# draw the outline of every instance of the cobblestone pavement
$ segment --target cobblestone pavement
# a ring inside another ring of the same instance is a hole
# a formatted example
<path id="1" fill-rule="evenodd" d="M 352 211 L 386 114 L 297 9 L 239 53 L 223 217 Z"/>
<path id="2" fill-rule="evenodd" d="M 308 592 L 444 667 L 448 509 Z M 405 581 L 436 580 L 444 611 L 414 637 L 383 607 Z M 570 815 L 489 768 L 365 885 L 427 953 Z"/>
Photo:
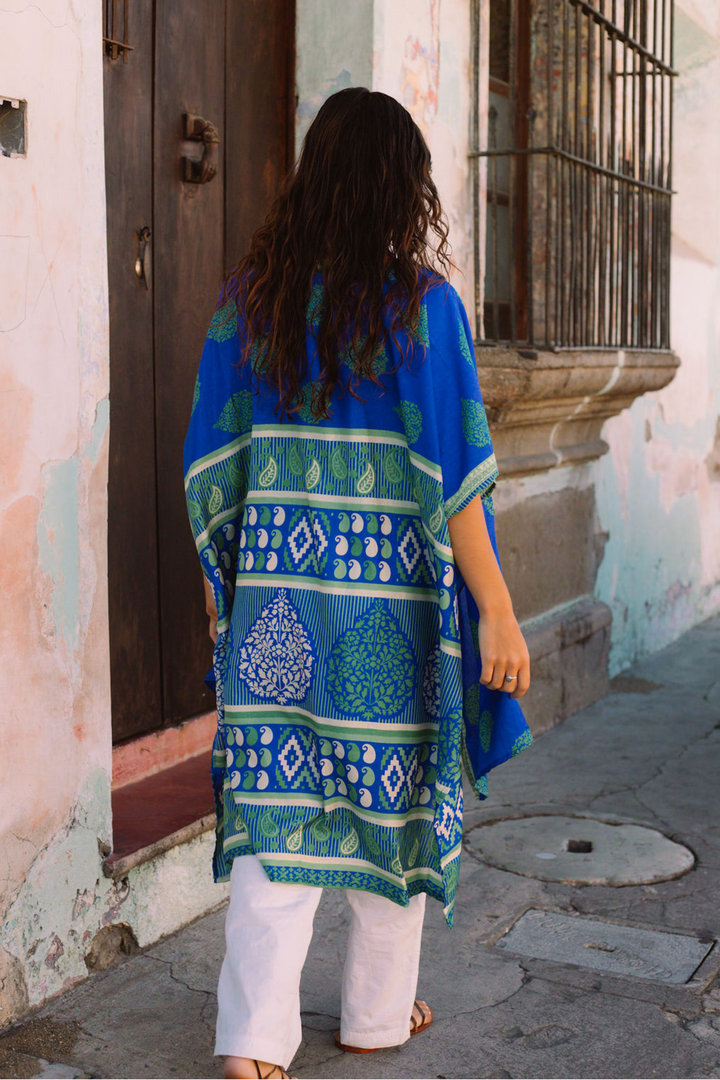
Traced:
<path id="1" fill-rule="evenodd" d="M 466 849 L 453 931 L 445 928 L 439 903 L 428 902 L 419 991 L 436 1011 L 432 1028 L 400 1048 L 362 1056 L 339 1053 L 332 1038 L 338 1026 L 339 986 L 348 911 L 342 894 L 324 893 L 302 987 L 304 1040 L 291 1070 L 297 1077 L 621 1077 L 720 1077 L 720 943 L 716 943 L 689 984 L 672 985 L 646 978 L 619 976 L 580 966 L 512 954 L 494 945 L 528 908 L 540 908 L 711 939 L 720 937 L 720 618 L 707 622 L 615 681 L 611 694 L 543 736 L 527 752 L 490 775 L 490 799 L 466 803 Z M 221 1061 L 212 1057 L 216 982 L 223 951 L 223 909 L 71 990 L 0 1039 L 0 1077 L 221 1077 Z M 697 857 L 692 870 L 670 881 L 618 887 L 547 882 L 487 865 L 478 855 L 477 832 L 486 821 L 504 817 L 547 813 L 599 816 L 647 825 L 688 846 Z"/>

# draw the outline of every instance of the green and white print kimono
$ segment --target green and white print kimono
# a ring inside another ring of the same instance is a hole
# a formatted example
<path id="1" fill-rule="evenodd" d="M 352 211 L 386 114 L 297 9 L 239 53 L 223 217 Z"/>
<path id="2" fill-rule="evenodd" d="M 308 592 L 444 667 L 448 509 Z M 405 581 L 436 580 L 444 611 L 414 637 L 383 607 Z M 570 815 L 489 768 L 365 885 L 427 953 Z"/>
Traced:
<path id="1" fill-rule="evenodd" d="M 272 392 L 253 392 L 250 367 L 238 365 L 244 324 L 232 300 L 214 315 L 201 360 L 185 447 L 187 506 L 203 570 L 212 585 L 219 614 L 214 670 L 219 720 L 212 760 L 217 816 L 214 880 L 227 881 L 234 858 L 255 852 L 271 880 L 364 889 L 402 903 L 421 890 L 442 901 L 450 925 L 460 862 L 462 815 L 461 758 L 477 795 L 487 795 L 487 771 L 528 746 L 532 739 L 519 706 L 508 694 L 481 687 L 477 609 L 453 562 L 447 520 L 480 494 L 493 543 L 492 492 L 497 476 L 466 313 L 455 290 L 442 279 L 432 279 L 415 332 L 400 338 L 412 361 L 398 365 L 397 347 L 389 334 L 375 364 L 383 390 L 368 381 L 359 388 L 362 402 L 345 391 L 335 393 L 330 420 L 314 422 L 308 396 L 290 422 L 278 422 Z M 322 275 L 315 274 L 308 310 L 307 355 L 311 378 L 320 376 L 315 334 L 323 297 Z"/>

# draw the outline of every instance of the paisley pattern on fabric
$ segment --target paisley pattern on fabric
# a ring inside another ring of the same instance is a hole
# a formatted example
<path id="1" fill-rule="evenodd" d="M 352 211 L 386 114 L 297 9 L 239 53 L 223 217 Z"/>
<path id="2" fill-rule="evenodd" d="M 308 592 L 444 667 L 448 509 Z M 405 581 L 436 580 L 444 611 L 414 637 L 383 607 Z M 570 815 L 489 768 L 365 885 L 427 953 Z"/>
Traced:
<path id="1" fill-rule="evenodd" d="M 375 382 L 358 383 L 357 394 L 334 393 L 327 420 L 312 416 L 311 399 L 322 373 L 317 352 L 317 330 L 324 303 L 323 275 L 315 274 L 307 306 L 307 380 L 294 412 L 279 423 L 270 393 L 258 392 L 254 372 L 262 372 L 267 341 L 252 342 L 245 365 L 242 320 L 232 300 L 214 314 L 203 351 L 185 447 L 185 483 L 188 513 L 200 563 L 218 606 L 218 640 L 212 657 L 218 724 L 212 751 L 212 781 L 217 820 L 212 872 L 216 881 L 228 881 L 234 858 L 256 853 L 271 880 L 368 890 L 404 905 L 419 891 L 439 899 L 450 925 L 462 854 L 462 762 L 478 797 L 488 795 L 487 772 L 531 744 L 531 738 L 517 701 L 481 685 L 476 606 L 455 571 L 447 519 L 480 495 L 491 542 L 495 543 L 490 494 L 498 476 L 473 358 L 472 338 L 462 303 L 452 287 L 438 280 L 425 292 L 416 326 L 384 341 L 373 359 Z M 340 357 L 346 373 L 354 360 L 349 348 Z M 423 360 L 405 365 L 400 348 Z"/>

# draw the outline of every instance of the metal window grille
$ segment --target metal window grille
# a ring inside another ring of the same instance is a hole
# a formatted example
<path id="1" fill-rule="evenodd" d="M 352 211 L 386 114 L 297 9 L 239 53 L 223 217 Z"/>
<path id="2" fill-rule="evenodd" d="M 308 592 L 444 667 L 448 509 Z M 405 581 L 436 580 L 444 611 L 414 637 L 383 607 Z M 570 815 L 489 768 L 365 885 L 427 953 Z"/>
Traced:
<path id="1" fill-rule="evenodd" d="M 669 286 L 671 185 L 673 0 L 490 0 L 488 117 L 485 142 L 477 105 L 473 123 L 476 311 L 479 338 L 489 343 L 502 341 L 546 348 L 669 348 Z M 479 100 L 481 51 L 480 0 L 473 0 L 474 102 Z M 485 220 L 485 244 L 480 248 L 482 216 Z"/>
<path id="2" fill-rule="evenodd" d="M 103 24 L 103 42 L 105 54 L 115 61 L 122 54 L 123 62 L 127 62 L 128 52 L 133 50 L 128 37 L 129 0 L 102 0 Z"/>

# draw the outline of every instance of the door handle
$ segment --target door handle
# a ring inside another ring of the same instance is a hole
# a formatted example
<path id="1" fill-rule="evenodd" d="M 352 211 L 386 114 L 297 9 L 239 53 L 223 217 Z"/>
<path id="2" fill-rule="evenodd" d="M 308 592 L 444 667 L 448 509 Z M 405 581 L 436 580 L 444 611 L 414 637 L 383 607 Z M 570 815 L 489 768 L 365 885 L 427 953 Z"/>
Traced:
<path id="1" fill-rule="evenodd" d="M 150 249 L 151 229 L 146 226 L 136 230 L 139 241 L 139 253 L 135 263 L 135 271 L 138 278 L 144 283 L 146 290 L 149 289 L 151 277 L 151 260 Z"/>
<path id="2" fill-rule="evenodd" d="M 217 175 L 218 161 L 218 148 L 220 141 L 220 136 L 217 128 L 212 123 L 197 115 L 187 113 L 183 115 L 184 139 L 202 142 L 203 146 L 202 156 L 198 159 L 184 156 L 183 160 L 184 172 L 184 180 L 190 183 L 201 184 L 210 182 Z"/>

